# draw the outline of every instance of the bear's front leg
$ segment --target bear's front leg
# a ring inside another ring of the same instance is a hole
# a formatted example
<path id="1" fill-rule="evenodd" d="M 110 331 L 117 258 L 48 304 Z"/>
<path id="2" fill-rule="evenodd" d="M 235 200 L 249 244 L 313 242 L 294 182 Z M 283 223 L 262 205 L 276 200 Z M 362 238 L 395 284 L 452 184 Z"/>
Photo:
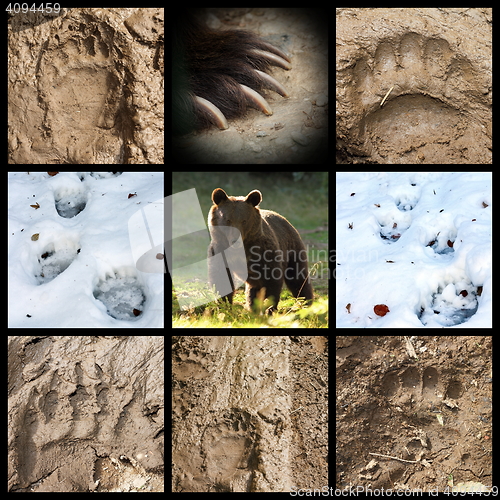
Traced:
<path id="1" fill-rule="evenodd" d="M 216 253 L 213 245 L 210 245 L 208 252 L 208 277 L 209 285 L 212 289 L 215 284 L 215 289 L 222 298 L 231 304 L 232 302 L 235 289 L 234 281 L 229 269 L 228 270 L 226 259 L 223 252 L 219 253 Z"/>

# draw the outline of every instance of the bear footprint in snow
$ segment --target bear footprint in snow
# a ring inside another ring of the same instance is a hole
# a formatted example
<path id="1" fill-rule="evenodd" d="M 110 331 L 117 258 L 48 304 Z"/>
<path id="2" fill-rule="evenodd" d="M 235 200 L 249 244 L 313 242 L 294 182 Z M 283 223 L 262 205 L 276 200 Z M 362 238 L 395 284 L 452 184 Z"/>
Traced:
<path id="1" fill-rule="evenodd" d="M 418 316 L 421 322 L 428 327 L 433 326 L 439 327 L 446 326 L 452 326 L 467 322 L 477 311 L 479 303 L 477 298 L 479 290 L 467 280 L 465 280 L 455 283 L 450 283 L 443 287 L 438 287 L 437 291 L 432 295 L 432 299 L 429 307 L 422 307 Z"/>
<path id="2" fill-rule="evenodd" d="M 471 90 L 478 87 L 475 70 L 469 60 L 454 52 L 446 40 L 438 37 L 429 38 L 410 31 L 399 39 L 389 39 L 380 43 L 374 54 L 358 59 L 352 71 L 353 85 L 353 99 L 363 111 L 364 117 L 359 129 L 366 153 L 371 155 L 377 153 L 383 158 L 393 159 L 404 154 L 416 163 L 429 163 L 430 148 L 446 151 L 451 150 L 449 143 L 450 139 L 457 140 L 468 133 L 467 127 L 481 128 L 473 119 L 466 119 L 462 111 L 471 108 Z M 386 94 L 386 101 L 381 105 Z"/>

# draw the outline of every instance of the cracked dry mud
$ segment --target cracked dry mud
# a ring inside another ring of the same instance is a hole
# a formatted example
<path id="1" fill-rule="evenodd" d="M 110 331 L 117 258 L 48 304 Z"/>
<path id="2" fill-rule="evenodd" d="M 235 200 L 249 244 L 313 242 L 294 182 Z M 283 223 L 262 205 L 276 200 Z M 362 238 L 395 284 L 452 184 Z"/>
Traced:
<path id="1" fill-rule="evenodd" d="M 116 336 L 9 336 L 8 341 L 8 491 L 16 492 L 164 491 L 164 397 L 163 393 L 164 367 L 164 337 Z"/>
<path id="2" fill-rule="evenodd" d="M 336 413 L 337 435 L 337 466 L 336 487 L 342 489 L 350 486 L 377 489 L 386 488 L 406 490 L 440 490 L 469 481 L 479 482 L 487 486 L 492 485 L 492 446 L 491 441 L 492 421 L 492 337 L 474 336 L 455 337 L 449 336 L 426 336 L 412 337 L 412 342 L 417 358 L 409 358 L 404 337 L 396 336 L 337 336 L 336 364 L 337 386 Z M 408 461 L 385 459 L 368 453 L 376 453 Z"/>
<path id="3" fill-rule="evenodd" d="M 402 163 L 407 164 L 466 163 L 479 164 L 492 162 L 492 9 L 382 9 L 378 8 L 348 9 L 337 9 L 336 51 L 337 87 L 337 163 Z M 388 92 L 384 106 L 380 105 Z"/>
<path id="4" fill-rule="evenodd" d="M 163 9 L 70 9 L 58 16 L 43 15 L 39 13 L 15 14 L 9 20 L 9 163 L 28 164 L 141 164 L 163 163 L 164 153 L 163 130 Z"/>
<path id="5" fill-rule="evenodd" d="M 292 337 L 268 336 L 202 337 L 173 337 L 172 442 L 172 492 L 211 492 L 290 491 L 294 488 L 316 488 L 328 485 L 328 429 L 327 391 L 328 377 L 327 367 L 328 353 L 327 340 L 323 337 Z"/>

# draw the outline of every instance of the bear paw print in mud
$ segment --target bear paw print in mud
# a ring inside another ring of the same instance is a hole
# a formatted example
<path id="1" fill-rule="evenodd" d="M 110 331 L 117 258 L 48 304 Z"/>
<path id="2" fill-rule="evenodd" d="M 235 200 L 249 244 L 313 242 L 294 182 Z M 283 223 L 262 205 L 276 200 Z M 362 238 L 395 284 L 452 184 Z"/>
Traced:
<path id="1" fill-rule="evenodd" d="M 458 407 L 456 400 L 460 398 L 463 392 L 463 387 L 461 381 L 457 378 L 452 378 L 448 380 L 444 380 L 435 367 L 430 366 L 422 370 L 414 365 L 407 368 L 387 373 L 382 380 L 381 387 L 381 392 L 384 397 L 388 399 L 394 404 L 400 405 L 425 403 L 432 406 L 436 405 L 445 404 L 449 407 Z"/>
<path id="2" fill-rule="evenodd" d="M 479 104 L 476 100 L 482 101 L 481 95 L 475 98 L 471 90 L 478 87 L 477 71 L 466 57 L 454 51 L 446 39 L 438 37 L 429 37 L 413 32 L 408 32 L 401 37 L 389 38 L 378 44 L 374 54 L 369 54 L 357 60 L 352 69 L 352 99 L 362 111 L 362 121 L 359 125 L 359 143 L 366 153 L 384 163 L 433 163 L 433 158 L 437 153 L 444 157 L 448 154 L 451 163 L 464 163 L 468 160 L 474 163 L 473 152 L 479 139 L 484 148 L 491 147 L 491 138 L 487 136 L 485 127 L 472 116 L 468 116 L 469 111 Z M 460 151 L 459 143 L 471 144 L 467 151 Z"/>

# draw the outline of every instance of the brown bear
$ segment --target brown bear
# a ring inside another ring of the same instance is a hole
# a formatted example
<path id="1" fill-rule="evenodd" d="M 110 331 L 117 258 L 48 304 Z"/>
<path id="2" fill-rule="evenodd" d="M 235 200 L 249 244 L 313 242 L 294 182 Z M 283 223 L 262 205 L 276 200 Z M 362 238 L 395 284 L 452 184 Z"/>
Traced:
<path id="1" fill-rule="evenodd" d="M 213 191 L 212 196 L 213 205 L 209 211 L 208 223 L 212 240 L 208 249 L 209 284 L 215 287 L 217 292 L 231 303 L 234 291 L 246 280 L 246 294 L 247 308 L 251 309 L 256 298 L 272 298 L 274 304 L 268 310 L 268 314 L 276 309 L 284 281 L 287 285 L 294 297 L 304 297 L 309 304 L 313 299 L 313 291 L 308 272 L 307 252 L 298 232 L 284 217 L 272 211 L 257 208 L 262 200 L 261 192 L 257 190 L 252 191 L 245 197 L 229 197 L 223 189 L 219 188 Z M 265 288 L 265 295 L 258 292 Z"/>

